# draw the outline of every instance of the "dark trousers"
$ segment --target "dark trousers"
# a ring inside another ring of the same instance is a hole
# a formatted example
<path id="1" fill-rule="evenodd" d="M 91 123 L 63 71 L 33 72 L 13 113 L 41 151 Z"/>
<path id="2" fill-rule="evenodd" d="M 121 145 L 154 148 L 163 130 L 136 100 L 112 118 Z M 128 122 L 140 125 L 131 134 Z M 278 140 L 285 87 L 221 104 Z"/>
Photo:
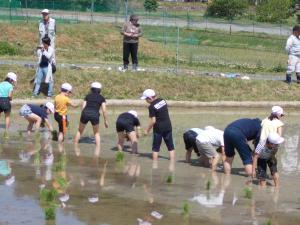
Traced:
<path id="1" fill-rule="evenodd" d="M 137 51 L 138 53 L 138 43 L 125 43 L 124 41 L 123 46 L 123 62 L 124 68 L 127 68 L 129 63 L 129 57 L 131 54 L 132 64 L 135 66 L 139 65 L 138 64 Z"/>

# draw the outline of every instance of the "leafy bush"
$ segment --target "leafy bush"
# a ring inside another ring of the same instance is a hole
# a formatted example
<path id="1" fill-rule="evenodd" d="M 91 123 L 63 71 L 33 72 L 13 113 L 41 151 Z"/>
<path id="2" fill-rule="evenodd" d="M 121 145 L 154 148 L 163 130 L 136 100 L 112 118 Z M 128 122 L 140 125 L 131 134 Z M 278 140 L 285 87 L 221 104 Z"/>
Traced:
<path id="1" fill-rule="evenodd" d="M 145 0 L 144 5 L 145 10 L 148 12 L 155 12 L 157 10 L 158 6 L 157 0 Z"/>
<path id="2" fill-rule="evenodd" d="M 17 55 L 18 53 L 18 49 L 7 42 L 3 41 L 1 42 L 0 43 L 0 55 Z"/>
<path id="3" fill-rule="evenodd" d="M 231 20 L 235 17 L 244 13 L 248 6 L 248 4 L 247 0 L 213 0 L 211 4 L 208 7 L 206 13 L 209 16 L 219 17 L 223 17 Z"/>
<path id="4" fill-rule="evenodd" d="M 293 13 L 292 4 L 292 0 L 266 0 L 257 6 L 256 10 L 257 16 L 257 20 L 261 22 L 281 22 L 289 17 Z"/>

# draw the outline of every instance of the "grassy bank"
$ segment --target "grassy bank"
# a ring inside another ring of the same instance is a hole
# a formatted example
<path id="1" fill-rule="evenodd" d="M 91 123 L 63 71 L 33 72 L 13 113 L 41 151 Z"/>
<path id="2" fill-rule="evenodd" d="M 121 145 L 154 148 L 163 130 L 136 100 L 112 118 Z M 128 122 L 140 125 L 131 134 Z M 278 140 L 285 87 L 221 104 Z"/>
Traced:
<path id="1" fill-rule="evenodd" d="M 205 77 L 186 75 L 174 75 L 166 74 L 141 72 L 137 73 L 117 73 L 109 71 L 90 69 L 72 70 L 66 69 L 59 69 L 55 77 L 55 94 L 59 91 L 60 84 L 64 82 L 70 82 L 74 87 L 74 98 L 83 98 L 87 93 L 89 89 L 89 84 L 94 81 L 100 81 L 103 85 L 103 92 L 104 96 L 110 99 L 138 99 L 144 89 L 149 88 L 155 89 L 159 95 L 171 100 L 204 101 L 219 101 L 223 100 L 238 101 L 289 101 L 300 100 L 300 90 L 299 85 L 295 84 L 289 86 L 280 81 L 261 81 Z M 17 72 L 19 76 L 18 85 L 14 95 L 15 98 L 27 98 L 31 96 L 32 86 L 28 83 L 34 74 L 34 70 L 21 67 L 15 67 L 1 66 L 0 69 L 1 78 L 3 79 L 8 71 L 13 71 Z"/>
<path id="2" fill-rule="evenodd" d="M 139 54 L 140 65 L 151 66 L 155 67 L 160 66 L 175 67 L 178 59 L 180 68 L 190 68 L 198 70 L 226 72 L 245 72 L 250 73 L 265 72 L 269 73 L 284 72 L 287 57 L 283 50 L 286 40 L 279 37 L 259 34 L 245 33 L 235 33 L 231 35 L 218 31 L 212 31 L 181 29 L 179 37 L 179 44 L 177 47 L 177 32 L 176 28 L 143 26 L 144 36 L 141 40 Z M 121 25 L 107 24 L 58 24 L 57 51 L 58 62 L 81 63 L 122 63 L 122 38 L 120 34 Z M 0 23 L 1 32 L 0 37 L 1 42 L 0 49 L 0 59 L 17 59 L 36 60 L 33 53 L 37 43 L 36 22 L 11 24 Z M 178 58 L 176 56 L 178 46 Z M 5 51 L 1 51 L 4 47 Z"/>

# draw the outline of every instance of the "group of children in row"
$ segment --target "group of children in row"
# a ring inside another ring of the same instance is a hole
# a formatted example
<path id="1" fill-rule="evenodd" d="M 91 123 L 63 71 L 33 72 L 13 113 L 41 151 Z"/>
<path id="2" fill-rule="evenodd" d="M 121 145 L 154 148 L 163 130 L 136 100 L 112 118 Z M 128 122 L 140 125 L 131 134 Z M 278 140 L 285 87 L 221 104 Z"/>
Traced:
<path id="1" fill-rule="evenodd" d="M 224 166 L 224 171 L 227 175 L 231 173 L 231 168 L 236 149 L 242 160 L 247 175 L 254 177 L 258 176 L 262 184 L 265 184 L 266 174 L 266 167 L 269 166 L 276 186 L 278 186 L 278 179 L 277 164 L 275 156 L 279 146 L 284 140 L 281 136 L 283 123 L 280 119 L 283 115 L 283 109 L 279 106 L 274 106 L 270 116 L 262 121 L 259 119 L 252 119 L 246 118 L 237 120 L 228 125 L 223 132 L 209 125 L 204 129 L 194 128 L 190 129 L 183 134 L 183 138 L 186 150 L 186 161 L 190 162 L 193 149 L 200 158 L 200 161 L 210 166 L 212 170 L 216 170 L 220 158 L 219 153 L 221 153 Z M 34 125 L 37 133 L 41 125 L 45 124 L 52 133 L 54 129 L 48 119 L 48 115 L 52 113 L 58 124 L 59 130 L 58 141 L 63 142 L 68 122 L 67 114 L 69 106 L 78 107 L 79 105 L 72 103 L 69 97 L 72 92 L 72 86 L 68 83 L 61 84 L 61 92 L 54 99 L 54 104 L 50 102 L 40 106 L 38 105 L 26 104 L 21 107 L 20 111 L 20 115 L 28 121 L 27 133 L 31 133 Z M 155 91 L 151 89 L 146 89 L 143 93 L 141 99 L 145 100 L 148 104 L 149 118 L 149 124 L 143 134 L 148 135 L 153 128 L 152 156 L 153 160 L 157 160 L 163 138 L 169 153 L 170 160 L 175 160 L 175 151 L 172 132 L 172 125 L 169 115 L 167 102 L 163 99 L 157 97 Z M 108 128 L 108 122 L 106 104 L 106 100 L 101 94 L 102 85 L 98 82 L 93 82 L 90 87 L 90 93 L 86 96 L 82 105 L 82 109 L 79 127 L 75 137 L 75 144 L 78 144 L 81 136 L 88 122 L 91 122 L 95 138 L 96 145 L 100 150 L 100 140 L 99 125 L 100 111 L 102 111 L 105 127 Z M 140 135 L 140 124 L 136 110 L 131 110 L 118 116 L 116 123 L 116 129 L 118 136 L 118 142 L 117 146 L 119 151 L 123 150 L 124 143 L 126 138 L 130 140 L 133 153 L 138 153 L 138 139 Z M 17 74 L 9 72 L 4 81 L 0 83 L 0 112 L 5 112 L 6 124 L 6 134 L 8 131 L 13 87 L 17 81 Z M 253 153 L 247 141 L 254 141 L 255 151 Z"/>

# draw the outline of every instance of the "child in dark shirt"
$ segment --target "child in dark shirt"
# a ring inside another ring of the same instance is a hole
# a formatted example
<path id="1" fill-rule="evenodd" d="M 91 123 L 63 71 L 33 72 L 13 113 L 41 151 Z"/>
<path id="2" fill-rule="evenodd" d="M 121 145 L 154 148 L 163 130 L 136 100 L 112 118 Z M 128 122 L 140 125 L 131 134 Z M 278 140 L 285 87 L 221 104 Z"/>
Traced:
<path id="1" fill-rule="evenodd" d="M 91 91 L 85 98 L 83 103 L 82 110 L 79 127 L 75 138 L 75 144 L 79 144 L 78 143 L 83 132 L 88 122 L 91 122 L 93 129 L 96 145 L 98 148 L 95 149 L 99 149 L 99 154 L 100 152 L 100 140 L 99 125 L 100 109 L 101 109 L 104 119 L 104 123 L 106 128 L 108 128 L 108 124 L 106 108 L 106 102 L 105 98 L 101 95 L 101 91 L 102 87 L 101 83 L 97 82 L 93 82 L 91 85 Z"/>
<path id="2" fill-rule="evenodd" d="M 172 127 L 168 111 L 168 107 L 166 101 L 160 98 L 157 98 L 154 90 L 150 89 L 146 89 L 143 93 L 141 99 L 145 100 L 149 105 L 148 109 L 149 113 L 150 122 L 148 127 L 145 131 L 145 134 L 148 135 L 153 127 L 153 139 L 152 150 L 153 160 L 158 160 L 158 153 L 160 150 L 162 139 L 164 140 L 169 152 L 169 156 L 170 160 L 175 160 L 175 151 L 173 142 L 172 131 Z"/>
<path id="3" fill-rule="evenodd" d="M 130 111 L 120 114 L 117 119 L 116 124 L 116 128 L 118 136 L 118 142 L 117 146 L 119 151 L 123 151 L 124 141 L 125 137 L 127 136 L 131 143 L 132 147 L 132 153 L 137 154 L 138 152 L 138 141 L 140 126 L 140 122 L 137 115 L 137 111 L 131 110 Z"/>

